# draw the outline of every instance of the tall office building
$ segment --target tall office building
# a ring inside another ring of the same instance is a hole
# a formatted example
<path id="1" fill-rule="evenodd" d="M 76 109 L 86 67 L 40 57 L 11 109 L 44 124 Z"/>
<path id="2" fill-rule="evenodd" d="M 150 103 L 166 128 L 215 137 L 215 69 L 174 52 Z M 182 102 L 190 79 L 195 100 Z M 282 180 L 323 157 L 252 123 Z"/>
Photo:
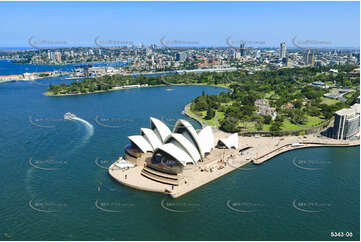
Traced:
<path id="1" fill-rule="evenodd" d="M 308 49 L 307 54 L 305 56 L 305 61 L 304 59 L 305 65 L 309 65 L 314 66 L 315 60 L 314 52 L 313 54 L 310 49 Z"/>
<path id="2" fill-rule="evenodd" d="M 242 57 L 246 56 L 246 50 L 245 43 L 241 43 L 240 46 L 240 53 Z"/>
<path id="3" fill-rule="evenodd" d="M 356 104 L 348 108 L 342 109 L 336 112 L 335 115 L 333 130 L 332 134 L 333 138 L 338 139 L 348 139 L 353 136 L 360 132 L 360 104 Z"/>
<path id="4" fill-rule="evenodd" d="M 286 43 L 285 42 L 281 42 L 280 47 L 280 58 L 282 59 L 286 57 Z"/>

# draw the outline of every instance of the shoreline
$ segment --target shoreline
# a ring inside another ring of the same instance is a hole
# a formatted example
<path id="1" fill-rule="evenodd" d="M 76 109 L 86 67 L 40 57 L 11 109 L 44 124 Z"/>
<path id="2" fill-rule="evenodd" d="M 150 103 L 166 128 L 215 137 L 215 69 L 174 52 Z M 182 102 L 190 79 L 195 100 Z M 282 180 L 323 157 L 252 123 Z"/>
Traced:
<path id="1" fill-rule="evenodd" d="M 286 145 L 282 147 L 279 148 L 281 148 L 279 151 L 275 150 L 271 153 L 276 152 L 273 154 L 267 154 L 263 156 L 258 158 L 255 162 L 255 160 L 251 160 L 253 164 L 258 165 L 262 164 L 267 161 L 282 154 L 292 151 L 302 149 L 312 148 L 331 147 L 340 147 L 338 148 L 347 147 L 354 147 L 359 146 L 361 145 L 356 143 L 348 144 L 331 144 L 323 143 L 325 144 L 319 143 L 321 144 L 306 144 L 302 146 L 296 147 L 288 147 L 291 145 Z M 263 160 L 264 157 L 268 157 L 264 159 Z M 261 159 L 260 160 L 260 161 L 257 160 Z M 285 148 L 287 149 L 282 149 Z"/>
<path id="2" fill-rule="evenodd" d="M 170 196 L 175 199 L 180 197 L 216 180 L 221 177 L 235 170 L 249 170 L 241 167 L 249 164 L 260 165 L 283 153 L 300 149 L 310 148 L 333 147 L 353 147 L 360 146 L 360 140 L 338 140 L 327 138 L 320 138 L 313 135 L 308 135 L 307 137 L 291 136 L 285 137 L 284 139 L 271 137 L 239 137 L 239 149 L 225 150 L 215 148 L 208 157 L 207 160 L 188 170 L 186 169 L 184 173 L 184 178 L 180 178 L 179 185 L 175 187 L 150 180 L 142 176 L 141 172 L 145 165 L 139 165 L 126 171 L 122 170 L 116 169 L 116 162 L 109 167 L 108 172 L 111 177 L 123 185 L 139 190 L 162 193 Z M 203 170 L 211 167 L 215 167 L 221 160 L 224 164 L 224 168 L 218 169 L 213 168 L 213 171 L 204 172 Z M 219 138 L 227 136 L 230 134 L 217 130 L 215 136 Z"/>
<path id="3" fill-rule="evenodd" d="M 197 122 L 201 125 L 202 128 L 206 126 L 206 123 L 205 123 L 200 119 L 191 113 L 189 111 L 191 103 L 189 103 L 184 107 L 183 114 L 186 116 Z"/>
<path id="4" fill-rule="evenodd" d="M 57 95 L 52 94 L 48 91 L 43 93 L 42 94 L 49 97 L 58 97 L 75 96 L 86 95 L 91 94 L 104 93 L 116 91 L 126 90 L 135 89 L 148 88 L 157 87 L 176 86 L 209 86 L 227 89 L 227 90 L 231 90 L 231 89 L 227 87 L 214 85 L 206 84 L 200 84 L 194 83 L 196 84 L 174 84 L 168 85 L 164 84 L 147 86 L 142 87 L 128 88 L 119 88 L 115 89 L 113 88 L 109 90 L 101 90 L 87 93 L 83 93 L 65 94 L 55 94 Z"/>

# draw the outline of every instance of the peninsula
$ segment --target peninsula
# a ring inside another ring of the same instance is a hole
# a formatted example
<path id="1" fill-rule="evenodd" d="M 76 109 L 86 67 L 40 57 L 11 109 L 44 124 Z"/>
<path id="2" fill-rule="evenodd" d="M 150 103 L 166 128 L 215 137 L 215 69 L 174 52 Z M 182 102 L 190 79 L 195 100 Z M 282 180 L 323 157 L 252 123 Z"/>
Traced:
<path id="1" fill-rule="evenodd" d="M 178 120 L 172 131 L 163 123 L 155 118 L 150 118 L 150 128 L 141 128 L 140 135 L 128 136 L 130 143 L 125 150 L 125 156 L 120 158 L 109 167 L 108 171 L 111 177 L 122 184 L 139 190 L 163 193 L 175 198 L 182 196 L 237 169 L 250 170 L 245 165 L 252 163 L 258 165 L 282 153 L 297 149 L 331 146 L 360 146 L 359 136 L 354 136 L 351 140 L 335 139 L 316 134 L 300 136 L 274 137 L 241 137 L 236 133 L 232 134 L 226 133 L 214 127 L 206 126 L 197 132 L 190 123 L 184 120 Z"/>

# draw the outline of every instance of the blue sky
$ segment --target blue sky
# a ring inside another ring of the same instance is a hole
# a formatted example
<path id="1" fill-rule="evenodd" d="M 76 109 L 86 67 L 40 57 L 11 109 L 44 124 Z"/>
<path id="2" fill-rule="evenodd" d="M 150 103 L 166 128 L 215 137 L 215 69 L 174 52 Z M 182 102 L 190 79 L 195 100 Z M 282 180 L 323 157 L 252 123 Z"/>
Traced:
<path id="1" fill-rule="evenodd" d="M 83 45 L 94 46 L 94 39 L 98 36 L 103 41 L 127 41 L 147 44 L 154 43 L 159 45 L 162 37 L 169 41 L 189 41 L 196 42 L 200 46 L 226 46 L 226 39 L 230 38 L 231 42 L 235 44 L 242 40 L 253 42 L 266 42 L 257 46 L 279 46 L 280 41 L 286 41 L 289 46 L 293 45 L 291 41 L 294 36 L 299 40 L 310 40 L 328 42 L 330 46 L 359 47 L 360 39 L 360 2 L 0 2 L 0 46 L 28 46 L 28 39 L 33 35 L 33 40 L 55 42 L 66 42 L 66 45 Z"/>

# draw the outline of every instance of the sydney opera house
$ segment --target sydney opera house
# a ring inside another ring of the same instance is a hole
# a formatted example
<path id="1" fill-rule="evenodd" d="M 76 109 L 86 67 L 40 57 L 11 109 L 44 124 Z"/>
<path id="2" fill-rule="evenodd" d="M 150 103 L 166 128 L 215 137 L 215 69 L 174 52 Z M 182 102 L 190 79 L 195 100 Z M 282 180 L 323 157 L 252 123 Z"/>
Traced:
<path id="1" fill-rule="evenodd" d="M 238 148 L 238 135 L 234 134 L 227 138 L 221 139 L 216 143 L 211 126 L 207 126 L 199 130 L 195 130 L 193 126 L 186 120 L 180 119 L 176 122 L 172 131 L 164 122 L 152 117 L 150 119 L 150 128 L 141 128 L 139 135 L 128 136 L 130 143 L 125 149 L 125 154 L 123 161 L 133 165 L 129 167 L 142 167 L 140 172 L 143 177 L 155 182 L 159 182 L 165 184 L 177 186 L 179 181 L 179 175 L 195 168 L 201 163 L 205 161 L 215 147 L 216 146 L 221 149 L 228 148 Z"/>
<path id="2" fill-rule="evenodd" d="M 139 134 L 128 137 L 129 143 L 125 149 L 125 155 L 121 157 L 108 168 L 109 175 L 122 184 L 135 189 L 162 193 L 177 198 L 204 185 L 249 163 L 260 164 L 276 155 L 298 148 L 341 145 L 333 139 L 328 143 L 323 139 L 311 138 L 317 142 L 309 142 L 307 137 L 305 143 L 299 143 L 299 137 L 295 136 L 284 138 L 280 147 L 281 138 L 278 142 L 272 137 L 265 137 L 261 139 L 257 137 L 238 137 L 238 133 L 230 134 L 209 126 L 196 130 L 188 121 L 180 119 L 175 123 L 172 130 L 164 123 L 158 119 L 151 117 L 149 128 L 141 128 Z M 348 145 L 359 145 L 356 141 Z"/>

